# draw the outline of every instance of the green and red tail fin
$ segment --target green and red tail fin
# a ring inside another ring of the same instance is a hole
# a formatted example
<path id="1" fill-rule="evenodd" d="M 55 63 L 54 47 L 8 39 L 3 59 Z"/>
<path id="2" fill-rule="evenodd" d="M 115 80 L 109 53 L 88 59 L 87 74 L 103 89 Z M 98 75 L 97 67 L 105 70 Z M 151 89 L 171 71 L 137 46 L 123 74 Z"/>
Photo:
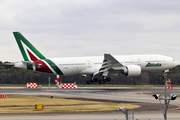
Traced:
<path id="1" fill-rule="evenodd" d="M 24 61 L 34 61 L 40 59 L 46 59 L 32 44 L 19 32 L 13 32 L 13 33 L 18 45 L 24 59 Z"/>

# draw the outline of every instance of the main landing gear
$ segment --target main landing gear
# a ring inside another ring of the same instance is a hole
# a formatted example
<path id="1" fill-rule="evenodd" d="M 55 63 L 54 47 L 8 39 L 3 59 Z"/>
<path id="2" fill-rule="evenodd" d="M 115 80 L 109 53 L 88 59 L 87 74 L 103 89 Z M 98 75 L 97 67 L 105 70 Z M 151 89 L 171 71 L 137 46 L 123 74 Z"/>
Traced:
<path id="1" fill-rule="evenodd" d="M 106 78 L 100 79 L 96 78 L 92 78 L 92 79 L 87 81 L 87 84 L 96 83 L 94 82 L 99 82 L 99 84 L 102 84 L 108 82 L 112 80 L 111 78 Z"/>

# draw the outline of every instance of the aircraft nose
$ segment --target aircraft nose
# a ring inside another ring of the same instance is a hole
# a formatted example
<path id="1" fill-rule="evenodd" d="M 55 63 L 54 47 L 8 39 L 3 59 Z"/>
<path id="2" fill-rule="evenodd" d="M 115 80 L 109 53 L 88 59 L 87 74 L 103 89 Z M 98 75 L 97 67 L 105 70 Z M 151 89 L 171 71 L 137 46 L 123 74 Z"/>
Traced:
<path id="1" fill-rule="evenodd" d="M 178 65 L 179 67 L 180 63 L 176 61 L 177 63 L 177 67 Z"/>
<path id="2" fill-rule="evenodd" d="M 176 61 L 173 62 L 173 67 L 175 67 L 179 65 L 180 65 L 180 63 L 179 63 Z"/>

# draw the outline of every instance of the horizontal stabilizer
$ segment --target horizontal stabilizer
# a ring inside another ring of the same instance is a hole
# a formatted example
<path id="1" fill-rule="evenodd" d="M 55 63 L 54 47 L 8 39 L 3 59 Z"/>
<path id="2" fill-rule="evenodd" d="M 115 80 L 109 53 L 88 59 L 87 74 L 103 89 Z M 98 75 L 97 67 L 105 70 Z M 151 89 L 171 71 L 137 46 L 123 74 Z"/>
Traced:
<path id="1" fill-rule="evenodd" d="M 22 61 L 23 64 L 28 65 L 40 66 L 42 64 L 38 64 L 30 61 Z"/>
<path id="2" fill-rule="evenodd" d="M 14 66 L 16 64 L 13 62 L 7 62 L 3 63 L 3 66 Z"/>

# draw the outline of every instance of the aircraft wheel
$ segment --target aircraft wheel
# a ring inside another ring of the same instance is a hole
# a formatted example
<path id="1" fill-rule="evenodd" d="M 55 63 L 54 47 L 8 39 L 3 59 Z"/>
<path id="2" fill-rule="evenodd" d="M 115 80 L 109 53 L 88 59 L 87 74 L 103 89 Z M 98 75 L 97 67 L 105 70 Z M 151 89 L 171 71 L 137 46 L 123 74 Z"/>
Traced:
<path id="1" fill-rule="evenodd" d="M 111 81 L 111 78 L 107 78 L 107 81 Z"/>
<path id="2" fill-rule="evenodd" d="M 107 79 L 103 79 L 103 82 L 107 82 Z"/>
<path id="3" fill-rule="evenodd" d="M 90 79 L 91 83 L 93 83 L 95 82 L 93 78 L 91 81 Z"/>
<path id="4" fill-rule="evenodd" d="M 98 82 L 100 80 L 97 78 L 92 79 L 95 81 L 93 82 Z"/>
<path id="5" fill-rule="evenodd" d="M 104 83 L 103 80 L 99 80 L 99 84 L 103 84 Z"/>
<path id="6" fill-rule="evenodd" d="M 89 80 L 88 79 L 87 84 L 91 84 L 91 81 Z"/>

